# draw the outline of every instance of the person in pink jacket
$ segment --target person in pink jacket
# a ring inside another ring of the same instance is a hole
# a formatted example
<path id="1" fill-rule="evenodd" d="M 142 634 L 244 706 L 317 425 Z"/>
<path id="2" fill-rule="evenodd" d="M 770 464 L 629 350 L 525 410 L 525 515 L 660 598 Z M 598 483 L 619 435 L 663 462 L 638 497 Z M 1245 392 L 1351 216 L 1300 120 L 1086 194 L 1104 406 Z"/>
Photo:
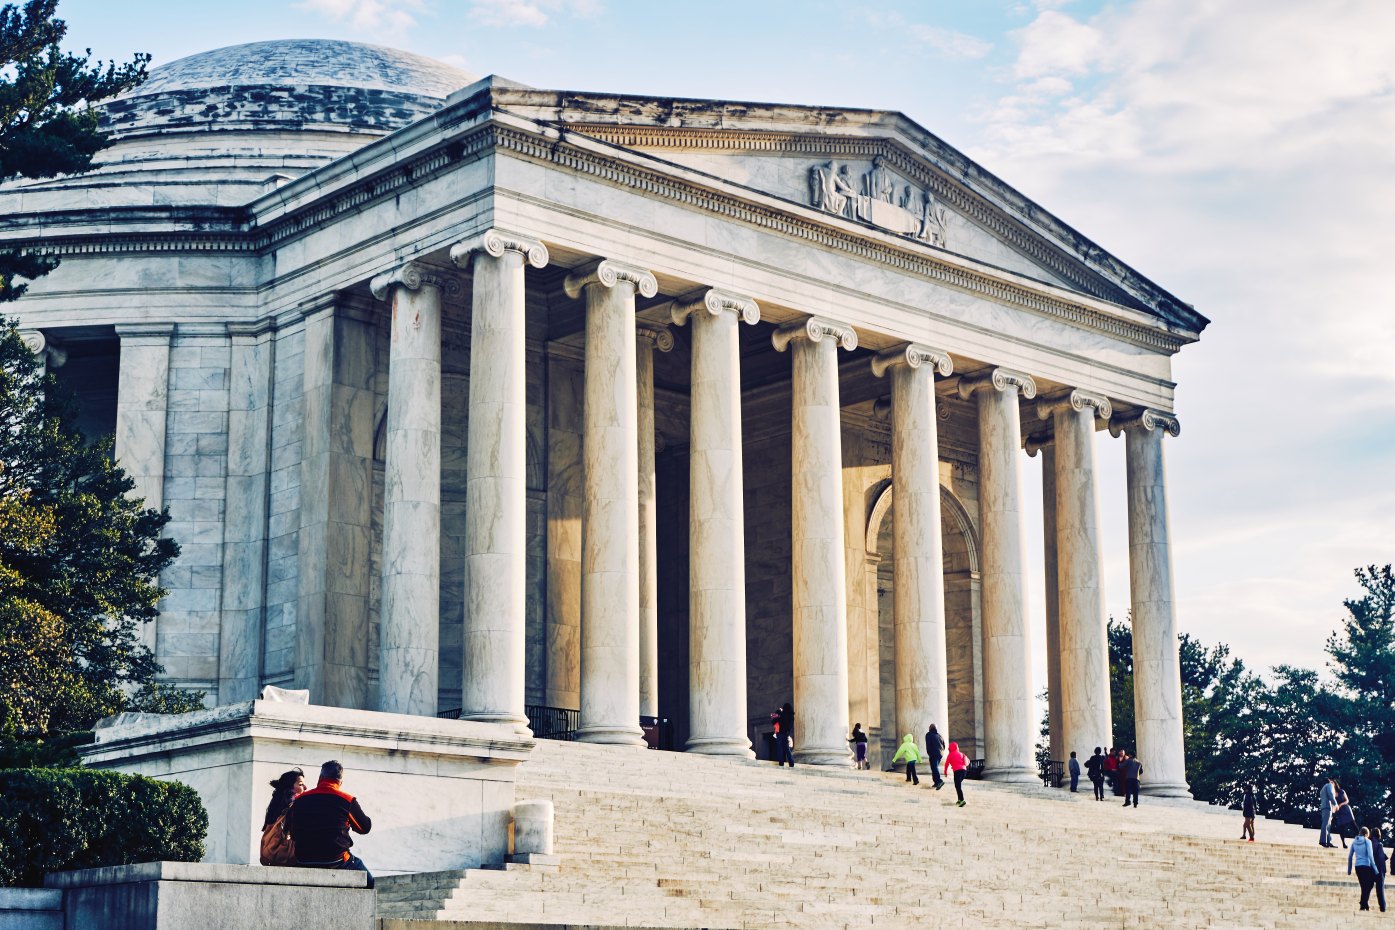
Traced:
<path id="1" fill-rule="evenodd" d="M 955 789 L 958 796 L 957 806 L 962 807 L 966 805 L 962 785 L 967 773 L 969 762 L 968 758 L 959 751 L 957 742 L 950 742 L 944 765 L 944 771 L 947 775 L 952 769 Z"/>

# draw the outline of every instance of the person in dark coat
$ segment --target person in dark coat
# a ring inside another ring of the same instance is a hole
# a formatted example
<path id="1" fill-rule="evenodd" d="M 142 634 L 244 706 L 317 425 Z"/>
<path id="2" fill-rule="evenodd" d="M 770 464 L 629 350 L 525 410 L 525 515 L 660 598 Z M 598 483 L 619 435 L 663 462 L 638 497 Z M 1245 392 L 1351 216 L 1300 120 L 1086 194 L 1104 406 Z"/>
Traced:
<path id="1" fill-rule="evenodd" d="M 1336 797 L 1336 805 L 1333 810 L 1331 832 L 1336 832 L 1341 840 L 1342 849 L 1348 848 L 1347 840 L 1349 832 L 1355 837 L 1357 825 L 1353 809 L 1349 797 L 1337 780 L 1333 779 L 1332 783 L 1335 789 Z"/>
<path id="2" fill-rule="evenodd" d="M 322 765 L 317 787 L 300 795 L 290 809 L 287 820 L 295 847 L 297 864 L 304 867 L 368 872 L 368 888 L 374 887 L 373 877 L 361 859 L 350 853 L 353 843 L 349 833 L 368 834 L 373 824 L 356 799 L 342 790 L 343 765 L 332 760 Z"/>
<path id="3" fill-rule="evenodd" d="M 1385 912 L 1386 908 L 1384 881 L 1385 874 L 1389 863 L 1389 857 L 1384 847 L 1381 832 L 1378 827 L 1372 827 L 1370 833 L 1370 840 L 1372 847 L 1372 855 L 1375 862 L 1375 888 L 1380 912 Z"/>
<path id="4" fill-rule="evenodd" d="M 1072 751 L 1068 763 L 1068 770 L 1070 778 L 1070 792 L 1075 793 L 1078 791 L 1078 784 L 1081 773 L 1081 766 L 1078 760 L 1076 752 Z"/>
<path id="5" fill-rule="evenodd" d="M 1087 775 L 1093 786 L 1095 800 L 1100 801 L 1104 800 L 1104 768 L 1105 758 L 1102 752 L 1102 748 L 1097 746 L 1092 757 L 1086 761 L 1085 768 Z"/>
<path id="6" fill-rule="evenodd" d="M 778 717 L 777 747 L 779 765 L 783 766 L 787 762 L 791 768 L 795 766 L 792 754 L 792 741 L 794 722 L 794 711 L 791 703 L 786 702 L 779 712 Z"/>
<path id="7" fill-rule="evenodd" d="M 945 747 L 945 742 L 938 732 L 936 724 L 931 723 L 928 728 L 925 739 L 926 751 L 926 757 L 934 777 L 934 785 L 936 790 L 941 789 L 945 783 L 940 771 L 940 763 Z"/>
<path id="8" fill-rule="evenodd" d="M 1116 774 L 1116 782 L 1122 782 L 1125 800 L 1123 806 L 1127 807 L 1131 805 L 1138 808 L 1141 776 L 1143 768 L 1136 756 L 1130 755 L 1125 751 L 1121 750 L 1122 761 L 1119 762 Z"/>
<path id="9" fill-rule="evenodd" d="M 867 757 L 867 748 L 868 742 L 866 734 L 862 729 L 860 723 L 855 723 L 852 734 L 847 739 L 853 744 L 855 755 L 855 765 L 858 770 L 870 769 L 870 763 Z"/>

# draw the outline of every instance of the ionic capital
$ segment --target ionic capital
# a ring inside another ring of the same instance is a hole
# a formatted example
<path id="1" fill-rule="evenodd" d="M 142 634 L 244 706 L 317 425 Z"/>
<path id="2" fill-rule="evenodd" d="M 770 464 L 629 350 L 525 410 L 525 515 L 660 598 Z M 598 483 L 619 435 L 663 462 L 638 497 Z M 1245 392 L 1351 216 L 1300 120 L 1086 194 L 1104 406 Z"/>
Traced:
<path id="1" fill-rule="evenodd" d="M 563 283 L 564 290 L 567 296 L 574 299 L 580 297 L 586 287 L 597 284 L 610 288 L 621 282 L 629 282 L 639 296 L 652 297 L 657 294 L 657 282 L 653 274 L 645 269 L 607 259 L 599 259 L 578 267 L 566 276 Z"/>
<path id="2" fill-rule="evenodd" d="M 1139 429 L 1150 432 L 1159 431 L 1175 438 L 1180 435 L 1180 420 L 1173 414 L 1151 408 L 1145 408 L 1139 411 L 1111 420 L 1109 426 L 1110 434 L 1116 438 L 1125 431 L 1131 429 Z"/>
<path id="3" fill-rule="evenodd" d="M 392 287 L 403 287 L 414 292 L 424 286 L 432 286 L 442 289 L 448 295 L 454 297 L 459 295 L 462 290 L 460 283 L 453 275 L 441 274 L 431 268 L 416 261 L 407 261 L 393 269 L 372 278 L 370 282 L 370 290 L 374 298 L 381 301 L 387 301 Z"/>
<path id="4" fill-rule="evenodd" d="M 20 330 L 20 336 L 22 341 L 32 354 L 41 356 L 44 352 L 47 346 L 47 340 L 44 334 L 38 330 Z"/>
<path id="5" fill-rule="evenodd" d="M 495 228 L 491 228 L 479 236 L 456 243 L 449 250 L 450 260 L 459 268 L 466 269 L 474 253 L 482 251 L 495 258 L 501 258 L 507 252 L 518 252 L 525 262 L 536 268 L 544 268 L 550 260 L 550 255 L 545 245 L 539 241 Z"/>
<path id="6" fill-rule="evenodd" d="M 641 320 L 636 323 L 637 345 L 642 349 L 651 351 L 655 349 L 667 353 L 672 349 L 675 344 L 673 334 L 666 325 Z"/>
<path id="7" fill-rule="evenodd" d="M 812 343 L 817 343 L 828 337 L 833 339 L 837 345 L 846 350 L 852 350 L 857 347 L 858 339 L 856 332 L 851 326 L 822 317 L 812 316 L 802 321 L 795 321 L 781 325 L 772 335 L 772 344 L 776 351 L 783 352 L 795 340 L 806 339 Z"/>
<path id="8" fill-rule="evenodd" d="M 1043 399 L 1037 406 L 1038 417 L 1043 420 L 1050 419 L 1055 412 L 1069 410 L 1080 412 L 1088 408 L 1094 408 L 1096 418 L 1108 420 L 1112 415 L 1113 408 L 1109 399 L 1103 395 L 1079 389 L 1073 389 L 1068 392 Z"/>
<path id="9" fill-rule="evenodd" d="M 675 301 L 670 311 L 673 322 L 677 325 L 684 326 L 690 315 L 699 310 L 704 310 L 713 316 L 718 316 L 724 312 L 735 312 L 739 320 L 749 324 L 754 324 L 760 321 L 760 308 L 754 300 L 713 288 L 709 288 L 702 292 L 698 292 Z"/>
<path id="10" fill-rule="evenodd" d="M 1037 389 L 1034 379 L 1026 373 L 1004 368 L 995 368 L 960 377 L 957 387 L 957 391 L 961 399 L 968 400 L 978 391 L 990 389 L 1001 392 L 1012 390 L 1019 391 L 1023 398 L 1030 399 L 1035 398 Z"/>
<path id="11" fill-rule="evenodd" d="M 902 365 L 915 369 L 926 363 L 942 377 L 950 375 L 953 370 L 953 360 L 947 352 L 914 343 L 908 343 L 903 345 L 884 350 L 875 355 L 871 361 L 872 373 L 877 377 L 883 377 L 890 368 Z"/>

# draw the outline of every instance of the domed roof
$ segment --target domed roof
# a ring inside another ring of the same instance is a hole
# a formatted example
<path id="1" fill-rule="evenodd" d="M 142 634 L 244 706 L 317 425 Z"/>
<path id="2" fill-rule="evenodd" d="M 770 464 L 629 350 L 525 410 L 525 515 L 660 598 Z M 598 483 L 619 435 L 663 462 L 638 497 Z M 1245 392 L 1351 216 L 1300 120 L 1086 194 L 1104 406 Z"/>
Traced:
<path id="1" fill-rule="evenodd" d="M 339 40 L 274 40 L 236 45 L 192 55 L 153 69 L 146 83 L 101 106 L 103 129 L 117 138 L 140 134 L 217 130 L 284 130 L 315 129 L 346 132 L 390 133 L 440 108 L 449 94 L 477 80 L 477 76 L 433 59 L 396 49 Z"/>
<path id="2" fill-rule="evenodd" d="M 350 87 L 399 91 L 444 99 L 452 92 L 478 80 L 477 76 L 441 62 L 417 54 L 379 46 L 339 40 L 275 40 L 230 46 L 191 55 L 155 68 L 132 96 L 141 96 L 169 91 L 237 85 L 304 85 Z"/>

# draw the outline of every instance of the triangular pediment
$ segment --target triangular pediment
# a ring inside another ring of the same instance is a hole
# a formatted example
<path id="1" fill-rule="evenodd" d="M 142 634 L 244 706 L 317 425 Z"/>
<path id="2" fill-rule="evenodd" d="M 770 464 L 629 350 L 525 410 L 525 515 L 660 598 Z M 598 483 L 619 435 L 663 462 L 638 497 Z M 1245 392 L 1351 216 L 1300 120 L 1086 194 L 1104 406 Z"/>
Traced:
<path id="1" fill-rule="evenodd" d="M 901 114 L 890 112 L 499 88 L 494 105 L 523 117 L 566 126 L 567 130 L 787 202 L 830 222 L 861 226 L 1066 289 L 1147 312 L 1180 329 L 1198 334 L 1208 320 L 944 142 Z"/>

